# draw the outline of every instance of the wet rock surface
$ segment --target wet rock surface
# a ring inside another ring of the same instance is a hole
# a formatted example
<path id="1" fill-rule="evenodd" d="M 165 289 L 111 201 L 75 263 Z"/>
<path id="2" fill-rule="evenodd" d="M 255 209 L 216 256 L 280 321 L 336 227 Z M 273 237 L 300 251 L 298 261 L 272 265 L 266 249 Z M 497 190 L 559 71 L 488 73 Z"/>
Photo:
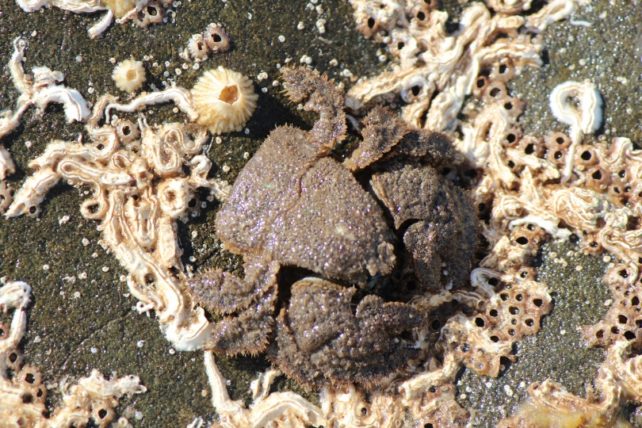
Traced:
<path id="1" fill-rule="evenodd" d="M 232 182 L 244 164 L 274 127 L 288 122 L 297 126 L 312 123 L 312 116 L 296 112 L 272 83 L 277 77 L 277 63 L 298 62 L 304 54 L 312 57 L 312 65 L 336 79 L 346 67 L 356 76 L 376 74 L 381 67 L 377 57 L 378 46 L 362 38 L 355 30 L 348 3 L 324 0 L 327 32 L 321 36 L 316 29 L 317 12 L 302 1 L 185 2 L 176 9 L 175 22 L 143 29 L 130 25 L 114 26 L 98 40 L 89 40 L 84 29 L 96 20 L 96 16 L 76 15 L 53 9 L 31 14 L 23 13 L 12 0 L 0 0 L 0 55 L 6 59 L 12 50 L 11 41 L 18 35 L 27 36 L 31 45 L 26 53 L 26 68 L 42 64 L 66 74 L 66 84 L 94 100 L 97 94 L 116 90 L 111 79 L 113 63 L 131 57 L 154 56 L 144 63 L 148 74 L 147 90 L 169 78 L 189 88 L 204 69 L 220 65 L 233 68 L 253 78 L 259 94 L 258 107 L 247 126 L 249 131 L 222 136 L 222 144 L 213 143 L 209 154 L 218 169 L 215 174 Z M 39 218 L 0 219 L 0 275 L 30 282 L 34 295 L 24 347 L 26 362 L 40 367 L 46 382 L 88 374 L 92 368 L 139 375 L 149 391 L 123 403 L 120 410 L 137 426 L 184 426 L 198 416 L 214 418 L 200 353 L 175 353 L 161 335 L 156 321 L 132 311 L 135 301 L 120 278 L 125 272 L 98 244 L 99 235 L 94 224 L 82 218 L 78 210 L 82 198 L 74 188 L 60 185 L 46 200 Z M 601 316 L 608 293 L 599 280 L 604 264 L 599 258 L 572 255 L 579 249 L 569 244 L 544 247 L 540 275 L 554 293 L 555 307 L 538 335 L 518 343 L 517 360 L 496 380 L 481 378 L 464 371 L 458 383 L 458 400 L 475 414 L 475 425 L 492 427 L 522 399 L 529 382 L 550 377 L 564 384 L 571 392 L 581 393 L 603 357 L 602 350 L 585 348 L 575 327 L 595 322 Z M 629 137 L 640 142 L 640 71 L 642 7 L 635 2 L 603 1 L 581 10 L 575 18 L 591 23 L 590 27 L 563 22 L 553 25 L 544 33 L 547 62 L 541 70 L 526 69 L 510 88 L 528 103 L 523 121 L 528 132 L 540 134 L 565 127 L 554 121 L 548 109 L 548 95 L 554 86 L 568 79 L 593 79 L 604 97 L 606 124 L 597 135 Z M 21 126 L 3 142 L 13 155 L 19 170 L 9 181 L 18 182 L 28 173 L 27 162 L 42 151 L 51 138 L 74 140 L 83 127 L 66 124 L 61 107 L 51 106 L 39 122 L 29 112 Z M 186 263 L 196 268 L 213 265 L 240 274 L 240 260 L 222 251 L 213 233 L 216 204 L 210 203 L 201 217 L 181 226 L 180 233 Z M 201 31 L 211 22 L 221 22 L 232 39 L 232 49 L 227 54 L 213 55 L 196 70 L 184 67 L 177 53 L 185 47 L 190 35 Z M 231 379 L 230 394 L 247 399 L 248 383 L 268 365 L 261 357 L 217 360 L 225 377 Z M 147 119 L 154 123 L 177 117 L 170 107 L 160 107 Z M 0 107 L 11 107 L 18 93 L 6 86 L 0 92 Z M 283 380 L 274 387 L 301 391 L 292 381 Z M 259 81 L 255 77 L 264 70 L 269 78 Z M 8 82 L 8 70 L 3 66 L 2 79 Z M 337 58 L 338 67 L 329 66 L 332 59 Z M 296 30 L 299 19 L 305 30 Z"/>

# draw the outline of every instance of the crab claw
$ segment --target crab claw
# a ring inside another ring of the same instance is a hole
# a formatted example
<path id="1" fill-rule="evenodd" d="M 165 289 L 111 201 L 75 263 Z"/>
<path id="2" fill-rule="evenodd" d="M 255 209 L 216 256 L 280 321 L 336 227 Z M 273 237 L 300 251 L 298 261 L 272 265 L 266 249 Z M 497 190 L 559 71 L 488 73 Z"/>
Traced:
<path id="1" fill-rule="evenodd" d="M 322 155 L 329 152 L 336 144 L 344 139 L 347 130 L 345 114 L 343 110 L 344 104 L 344 95 L 327 77 L 312 69 L 301 67 L 289 67 L 281 69 L 281 75 L 286 94 L 291 101 L 298 103 L 307 100 L 304 105 L 304 110 L 319 112 L 319 117 L 310 132 Z"/>

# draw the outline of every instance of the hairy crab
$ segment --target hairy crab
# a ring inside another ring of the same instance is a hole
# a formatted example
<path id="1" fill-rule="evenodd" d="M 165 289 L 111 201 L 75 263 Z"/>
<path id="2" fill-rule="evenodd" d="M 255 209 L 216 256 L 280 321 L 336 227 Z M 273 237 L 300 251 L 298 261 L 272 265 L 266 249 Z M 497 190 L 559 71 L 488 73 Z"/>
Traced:
<path id="1" fill-rule="evenodd" d="M 333 148 L 346 137 L 343 93 L 325 77 L 305 68 L 286 68 L 282 74 L 286 93 L 293 102 L 304 102 L 304 109 L 320 114 L 310 131 L 283 125 L 273 130 L 240 173 L 227 200 L 215 217 L 217 234 L 228 250 L 244 257 L 245 278 L 219 270 L 209 270 L 194 277 L 187 283 L 196 302 L 219 317 L 209 348 L 227 354 L 264 352 L 275 334 L 269 357 L 276 365 L 303 385 L 312 386 L 322 382 L 372 384 L 400 369 L 419 354 L 409 333 L 422 324 L 423 314 L 411 303 L 411 297 L 464 283 L 472 265 L 477 240 L 476 213 L 465 192 L 441 175 L 436 168 L 455 165 L 462 160 L 443 135 L 411 128 L 386 109 L 376 108 L 364 119 L 363 140 L 343 165 L 331 156 Z M 324 278 L 304 278 L 294 284 L 284 298 L 278 299 L 277 273 L 283 265 L 302 268 Z M 414 271 L 412 291 L 405 293 L 393 284 L 390 292 L 376 293 L 377 284 L 391 275 L 399 263 L 404 271 Z M 278 304 L 281 308 L 276 324 L 274 315 Z M 382 205 L 390 212 L 391 218 L 386 217 Z"/>

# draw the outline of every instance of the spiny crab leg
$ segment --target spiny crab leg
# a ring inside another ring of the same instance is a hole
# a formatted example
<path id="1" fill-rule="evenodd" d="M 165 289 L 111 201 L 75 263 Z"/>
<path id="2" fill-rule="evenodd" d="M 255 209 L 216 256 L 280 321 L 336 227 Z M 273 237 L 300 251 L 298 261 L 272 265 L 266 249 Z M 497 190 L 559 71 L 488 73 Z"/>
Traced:
<path id="1" fill-rule="evenodd" d="M 284 68 L 281 72 L 284 88 L 290 99 L 294 102 L 305 102 L 303 106 L 304 110 L 317 112 L 319 116 L 310 133 L 316 145 L 318 145 L 320 154 L 326 153 L 345 137 L 346 129 L 345 113 L 343 112 L 344 102 L 343 94 L 325 76 L 321 77 L 302 68 Z"/>
<path id="2" fill-rule="evenodd" d="M 268 335 L 273 330 L 274 321 L 272 317 L 277 299 L 276 275 L 280 267 L 277 262 L 265 262 L 261 259 L 245 259 L 245 278 L 240 278 L 230 273 L 217 270 L 210 270 L 188 280 L 188 287 L 195 302 L 213 314 L 219 315 L 223 318 L 213 326 L 210 341 L 205 344 L 205 348 L 226 353 L 227 355 L 244 354 L 255 354 L 264 350 L 267 345 Z"/>

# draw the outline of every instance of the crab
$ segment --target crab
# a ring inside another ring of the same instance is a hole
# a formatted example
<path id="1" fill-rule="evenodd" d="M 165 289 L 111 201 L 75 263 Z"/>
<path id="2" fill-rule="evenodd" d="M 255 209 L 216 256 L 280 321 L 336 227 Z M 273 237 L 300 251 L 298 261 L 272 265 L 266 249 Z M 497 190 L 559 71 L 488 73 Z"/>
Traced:
<path id="1" fill-rule="evenodd" d="M 304 102 L 304 108 L 320 115 L 310 131 L 283 125 L 274 129 L 239 174 L 228 198 L 215 217 L 216 233 L 226 249 L 244 257 L 244 279 L 222 270 L 208 270 L 187 281 L 194 301 L 219 318 L 207 348 L 227 355 L 264 353 L 272 339 L 269 357 L 279 368 L 305 386 L 316 387 L 326 380 L 336 384 L 355 383 L 371 385 L 398 371 L 419 354 L 409 333 L 421 325 L 424 315 L 410 301 L 414 296 L 464 284 L 473 262 L 477 239 L 476 212 L 466 193 L 435 169 L 459 165 L 463 160 L 444 135 L 411 128 L 388 109 L 376 108 L 365 117 L 360 146 L 342 163 L 332 158 L 333 150 L 345 137 L 347 129 L 343 94 L 334 84 L 316 71 L 304 68 L 286 68 L 282 73 L 286 95 L 294 102 Z M 282 267 L 300 267 L 316 277 L 298 280 L 279 300 L 277 274 Z M 392 292 L 376 292 L 386 287 L 379 286 L 399 268 L 414 271 L 413 290 L 403 294 L 392 285 Z M 386 301 L 389 296 L 400 296 L 399 301 Z"/>

